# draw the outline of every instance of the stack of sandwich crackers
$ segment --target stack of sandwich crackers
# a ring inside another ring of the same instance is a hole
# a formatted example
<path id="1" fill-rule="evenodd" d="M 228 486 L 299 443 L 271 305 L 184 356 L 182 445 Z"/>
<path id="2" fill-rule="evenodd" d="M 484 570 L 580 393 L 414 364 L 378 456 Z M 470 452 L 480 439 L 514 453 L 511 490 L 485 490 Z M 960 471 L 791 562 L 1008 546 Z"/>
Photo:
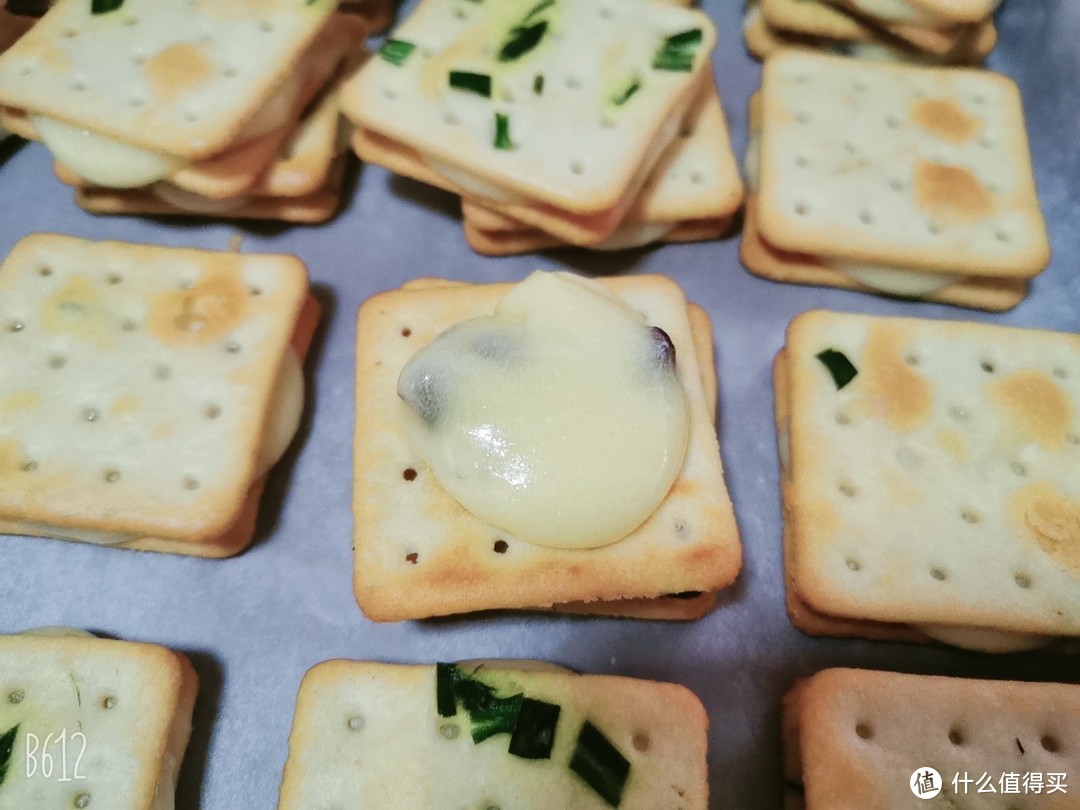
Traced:
<path id="1" fill-rule="evenodd" d="M 592 0 L 514 0 L 498 4 L 478 4 L 452 0 L 425 0 L 368 64 L 343 86 L 343 113 L 357 126 L 352 145 L 363 160 L 461 196 L 467 240 L 478 252 L 501 255 L 567 245 L 613 250 L 660 241 L 707 239 L 721 235 L 742 202 L 743 188 L 732 153 L 725 118 L 709 73 L 709 59 L 717 34 L 704 13 L 676 6 L 631 0 L 615 4 Z"/>
<path id="2" fill-rule="evenodd" d="M 1001 0 L 792 0 L 748 0 L 743 34 L 749 51 L 758 58 L 764 58 L 783 46 L 801 46 L 872 59 L 935 64 L 979 65 L 996 45 L 998 33 L 991 17 Z"/>
<path id="3" fill-rule="evenodd" d="M 0 122 L 18 135 L 43 142 L 54 155 L 57 176 L 74 188 L 77 204 L 94 213 L 163 214 L 244 217 L 310 222 L 327 220 L 338 207 L 342 177 L 342 143 L 336 99 L 337 81 L 362 51 L 364 38 L 386 13 L 374 7 L 374 17 L 337 13 L 335 0 L 316 0 L 303 4 L 280 0 L 226 7 L 183 0 L 115 0 L 105 3 L 62 0 L 45 14 L 31 32 L 0 58 Z"/>

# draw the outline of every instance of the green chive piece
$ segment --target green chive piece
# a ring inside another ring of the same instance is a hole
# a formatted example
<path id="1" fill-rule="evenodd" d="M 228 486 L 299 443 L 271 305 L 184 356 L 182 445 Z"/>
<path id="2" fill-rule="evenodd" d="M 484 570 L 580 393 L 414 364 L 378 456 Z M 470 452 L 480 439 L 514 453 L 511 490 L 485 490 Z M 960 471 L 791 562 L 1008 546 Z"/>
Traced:
<path id="1" fill-rule="evenodd" d="M 125 0 L 91 0 L 91 14 L 94 15 L 102 14 L 114 11 L 120 8 L 123 4 Z"/>
<path id="2" fill-rule="evenodd" d="M 509 746 L 509 754 L 526 759 L 550 759 L 554 742 L 556 727 L 561 710 L 559 705 L 525 697 L 522 703 L 515 727 L 512 734 Z"/>
<path id="3" fill-rule="evenodd" d="M 535 48 L 543 38 L 548 28 L 548 23 L 545 19 L 530 25 L 514 27 L 511 31 L 509 39 L 503 44 L 498 56 L 500 62 L 514 61 Z"/>
<path id="4" fill-rule="evenodd" d="M 437 663 L 436 668 L 437 692 L 437 709 L 440 716 L 445 717 L 452 717 L 456 715 L 457 709 L 455 694 L 455 684 L 460 677 L 460 670 L 456 665 L 447 663 Z"/>
<path id="5" fill-rule="evenodd" d="M 2 785 L 6 777 L 19 728 L 18 723 L 16 725 L 0 736 L 0 785 Z"/>
<path id="6" fill-rule="evenodd" d="M 509 130 L 510 124 L 508 115 L 501 113 L 495 113 L 495 132 L 494 145 L 496 149 L 509 151 L 515 148 L 515 146 L 511 139 Z"/>
<path id="7" fill-rule="evenodd" d="M 396 66 L 402 66 L 417 46 L 413 43 L 405 40 L 395 39 L 390 39 L 379 49 L 379 55 L 388 62 Z"/>
<path id="8" fill-rule="evenodd" d="M 451 71 L 449 75 L 449 83 L 450 87 L 490 98 L 491 94 L 491 79 L 490 75 L 464 71 Z"/>
<path id="9" fill-rule="evenodd" d="M 472 736 L 474 743 L 479 743 L 496 734 L 513 732 L 523 700 L 523 694 L 518 694 L 505 698 L 497 696 L 493 687 L 476 679 L 463 675 L 455 684 L 455 693 L 462 706 L 469 714 L 472 726 Z"/>
<path id="10" fill-rule="evenodd" d="M 653 68 L 659 70 L 689 72 L 693 69 L 695 51 L 703 41 L 703 31 L 699 28 L 681 32 L 667 37 L 654 56 Z"/>
<path id="11" fill-rule="evenodd" d="M 652 67 L 657 70 L 681 72 L 688 72 L 692 71 L 694 60 L 694 55 L 689 53 L 666 51 L 661 50 L 655 55 Z"/>
<path id="12" fill-rule="evenodd" d="M 611 101 L 615 106 L 621 106 L 627 102 L 641 87 L 640 81 L 633 79 L 619 92 L 612 96 Z"/>
<path id="13" fill-rule="evenodd" d="M 542 95 L 544 88 L 545 78 L 543 74 L 538 74 L 534 77 L 533 86 L 533 90 L 536 95 Z"/>
<path id="14" fill-rule="evenodd" d="M 838 391 L 848 385 L 857 375 L 858 371 L 844 353 L 830 348 L 817 354 L 816 358 L 825 365 L 832 377 Z"/>
<path id="15" fill-rule="evenodd" d="M 570 768 L 581 777 L 608 804 L 613 807 L 619 806 L 623 789 L 630 770 L 630 763 L 608 740 L 595 726 L 586 721 L 578 737 L 574 753 L 570 763 Z"/>
<path id="16" fill-rule="evenodd" d="M 701 28 L 695 28 L 668 37 L 665 41 L 664 48 L 667 49 L 677 50 L 689 48 L 693 48 L 701 44 L 703 40 L 703 33 Z"/>

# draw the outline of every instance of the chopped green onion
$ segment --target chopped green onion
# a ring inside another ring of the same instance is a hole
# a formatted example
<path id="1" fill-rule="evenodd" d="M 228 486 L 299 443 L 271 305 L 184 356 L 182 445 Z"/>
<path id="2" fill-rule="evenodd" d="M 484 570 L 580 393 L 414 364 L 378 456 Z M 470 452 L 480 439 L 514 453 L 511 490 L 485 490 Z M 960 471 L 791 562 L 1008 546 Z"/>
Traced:
<path id="1" fill-rule="evenodd" d="M 848 385 L 858 374 L 858 370 L 842 352 L 832 349 L 827 349 L 817 354 L 816 358 L 825 365 L 832 377 L 838 391 Z"/>
<path id="2" fill-rule="evenodd" d="M 120 8 L 123 4 L 125 0 L 92 0 L 91 5 L 91 14 L 96 15 L 111 12 Z"/>
<path id="3" fill-rule="evenodd" d="M 619 806 L 623 789 L 629 774 L 630 763 L 607 739 L 595 726 L 586 721 L 578 737 L 576 747 L 569 767 L 582 778 L 606 802 L 613 807 Z"/>
<path id="4" fill-rule="evenodd" d="M 449 75 L 449 85 L 453 88 L 473 93 L 490 98 L 491 94 L 491 75 L 462 71 L 451 71 Z"/>
<path id="5" fill-rule="evenodd" d="M 483 682 L 463 675 L 459 670 L 459 677 L 455 684 L 455 693 L 463 708 L 468 712 L 472 725 L 472 736 L 474 743 L 478 743 L 496 734 L 513 732 L 523 699 L 523 694 L 518 694 L 505 698 L 496 696 L 494 688 Z"/>
<path id="6" fill-rule="evenodd" d="M 655 55 L 652 67 L 657 70 L 684 72 L 688 72 L 692 71 L 695 56 L 691 53 L 661 50 Z"/>
<path id="7" fill-rule="evenodd" d="M 675 50 L 691 48 L 695 47 L 701 44 L 703 40 L 703 35 L 702 31 L 699 27 L 698 29 L 692 29 L 670 36 L 665 41 L 663 48 Z"/>
<path id="8" fill-rule="evenodd" d="M 388 62 L 396 66 L 402 66 L 417 46 L 413 43 L 405 40 L 395 39 L 390 39 L 379 49 L 379 55 Z"/>
<path id="9" fill-rule="evenodd" d="M 453 717 L 457 711 L 455 695 L 455 684 L 460 675 L 460 670 L 456 665 L 447 663 L 437 663 L 436 668 L 437 692 L 437 709 L 440 716 L 445 717 Z"/>
<path id="10" fill-rule="evenodd" d="M 498 56 L 499 61 L 503 62 L 514 61 L 535 48 L 543 38 L 548 28 L 548 23 L 545 19 L 527 26 L 516 26 L 511 30 L 509 39 L 503 44 Z"/>
<path id="11" fill-rule="evenodd" d="M 500 113 L 495 113 L 495 132 L 494 145 L 496 149 L 503 150 L 511 150 L 515 148 L 514 144 L 510 138 L 509 125 L 509 118 L 506 114 Z"/>
<path id="12" fill-rule="evenodd" d="M 667 37 L 654 56 L 653 68 L 659 70 L 689 72 L 693 67 L 696 49 L 703 41 L 703 34 L 701 29 L 691 29 Z"/>
<path id="13" fill-rule="evenodd" d="M 553 746 L 556 727 L 561 710 L 559 705 L 525 697 L 523 701 L 509 745 L 509 754 L 526 759 L 550 759 Z"/>
<path id="14" fill-rule="evenodd" d="M 611 101 L 615 106 L 621 106 L 627 102 L 641 87 L 640 81 L 633 79 L 619 92 L 612 96 Z"/>
<path id="15" fill-rule="evenodd" d="M 533 90 L 536 95 L 542 95 L 544 87 L 545 79 L 544 75 L 538 74 L 534 77 L 533 86 Z"/>
<path id="16" fill-rule="evenodd" d="M 2 785 L 7 775 L 11 757 L 17 737 L 19 726 L 17 723 L 16 725 L 0 736 L 0 785 Z"/>

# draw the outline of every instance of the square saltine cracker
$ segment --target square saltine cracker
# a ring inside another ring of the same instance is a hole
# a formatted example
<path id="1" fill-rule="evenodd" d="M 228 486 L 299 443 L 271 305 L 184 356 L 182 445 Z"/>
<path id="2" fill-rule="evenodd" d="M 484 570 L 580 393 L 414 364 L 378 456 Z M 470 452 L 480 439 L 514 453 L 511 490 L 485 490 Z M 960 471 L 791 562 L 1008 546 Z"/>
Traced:
<path id="1" fill-rule="evenodd" d="M 152 807 L 172 807 L 177 777 L 190 734 L 198 678 L 186 656 L 156 645 L 96 638 L 86 633 L 59 628 L 45 628 L 18 635 L 0 635 L 0 804 L 6 808 L 48 810 L 74 808 L 107 808 L 111 810 L 147 810 Z M 64 732 L 66 745 L 55 739 Z M 46 751 L 53 759 L 48 765 L 44 759 Z M 51 778 L 46 778 L 44 767 L 50 768 Z M 26 776 L 32 767 L 36 775 Z"/>
<path id="2" fill-rule="evenodd" d="M 599 549 L 571 551 L 545 548 L 520 541 L 471 515 L 442 489 L 411 450 L 405 434 L 401 401 L 396 392 L 399 373 L 411 357 L 441 332 L 462 320 L 489 314 L 513 285 L 506 284 L 401 289 L 382 293 L 365 302 L 358 316 L 354 505 L 355 593 L 367 617 L 383 622 L 492 609 L 535 609 L 569 602 L 650 598 L 691 591 L 713 592 L 732 583 L 741 565 L 741 549 L 730 500 L 726 491 L 713 421 L 697 360 L 685 296 L 675 283 L 659 275 L 602 280 L 603 284 L 669 334 L 678 352 L 678 373 L 687 395 L 692 422 L 685 465 L 667 498 L 644 524 L 623 540 Z M 492 549 L 500 540 L 507 545 L 501 553 Z"/>
<path id="3" fill-rule="evenodd" d="M 305 265 L 296 257 L 229 253 L 86 240 L 40 233 L 20 241 L 0 267 L 0 480 L 0 531 L 81 540 L 203 556 L 225 556 L 238 552 L 250 541 L 263 480 L 257 462 L 279 372 L 291 347 L 302 360 L 318 319 L 318 306 L 310 296 Z"/>
<path id="4" fill-rule="evenodd" d="M 1019 91 L 1007 77 L 985 71 L 872 63 L 791 50 L 769 59 L 764 70 L 761 98 L 760 189 L 751 205 L 762 240 L 780 250 L 835 261 L 978 277 L 1027 279 L 1044 269 L 1049 259 L 1049 243 L 1036 192 Z"/>
<path id="5" fill-rule="evenodd" d="M 917 810 L 926 807 L 957 808 L 1068 810 L 1076 806 L 1075 785 L 1050 792 L 1048 774 L 1062 775 L 1065 783 L 1073 782 L 1080 767 L 1080 685 L 981 680 L 850 669 L 828 669 L 796 684 L 784 699 L 783 736 L 786 778 L 803 786 L 805 810 L 866 810 L 870 808 Z M 936 798 L 915 795 L 910 784 L 915 774 L 931 767 L 942 777 L 933 784 L 942 791 Z M 962 779 L 980 780 L 986 773 L 995 793 L 980 792 L 974 781 L 965 787 Z M 1025 776 L 1038 773 L 1042 790 L 1025 792 Z M 1017 792 L 1003 792 L 1004 775 L 1014 774 L 1018 783 Z"/>
<path id="6" fill-rule="evenodd" d="M 426 0 L 392 35 L 415 48 L 398 64 L 376 57 L 342 90 L 343 110 L 360 128 L 403 148 L 414 157 L 446 168 L 438 172 L 489 192 L 482 196 L 511 203 L 552 207 L 554 214 L 601 217 L 592 229 L 613 229 L 667 145 L 677 136 L 678 125 L 710 68 L 708 56 L 716 42 L 715 28 L 704 13 L 661 2 L 609 4 L 593 0 L 551 6 L 529 0 L 467 6 L 450 0 Z M 658 70 L 652 66 L 667 36 L 700 31 L 700 42 L 690 49 L 689 70 Z M 492 76 L 490 97 L 448 87 L 451 70 Z M 505 43 L 545 22 L 539 43 L 521 57 L 499 61 Z M 497 115 L 507 115 L 511 148 L 495 148 Z M 607 100 L 627 91 L 631 80 L 639 85 L 622 105 Z"/>
<path id="7" fill-rule="evenodd" d="M 704 810 L 708 807 L 707 750 L 708 717 L 697 696 L 681 685 L 613 676 L 581 675 L 521 661 L 461 664 L 462 670 L 496 687 L 499 696 L 517 695 L 560 705 L 550 759 L 525 759 L 508 754 L 508 734 L 497 734 L 477 744 L 470 737 L 468 716 L 461 708 L 453 718 L 438 714 L 436 668 L 340 660 L 321 663 L 309 671 L 300 686 L 278 806 L 279 810 L 305 810 L 317 805 L 425 810 L 485 808 L 604 810 L 611 806 L 569 767 L 579 731 L 588 720 L 630 764 L 619 807 L 623 810 L 656 810 L 662 808 Z"/>
<path id="8" fill-rule="evenodd" d="M 1080 335 L 967 323 L 850 315 L 818 311 L 795 318 L 776 366 L 778 430 L 781 457 L 789 602 L 796 624 L 805 613 L 812 633 L 920 638 L 912 629 L 931 629 L 938 638 L 966 628 L 1047 639 L 1080 635 L 1080 392 Z M 819 354 L 831 350 L 842 353 L 858 372 L 840 391 Z"/>

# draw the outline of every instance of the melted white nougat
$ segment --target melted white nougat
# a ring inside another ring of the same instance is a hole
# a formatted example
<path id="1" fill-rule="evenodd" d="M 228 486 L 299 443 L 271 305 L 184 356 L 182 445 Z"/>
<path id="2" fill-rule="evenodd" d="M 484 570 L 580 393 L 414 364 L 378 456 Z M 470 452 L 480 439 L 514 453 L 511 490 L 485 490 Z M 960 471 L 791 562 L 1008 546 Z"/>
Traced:
<path id="1" fill-rule="evenodd" d="M 568 274 L 537 272 L 509 292 L 490 316 L 467 321 L 448 329 L 415 356 L 402 371 L 398 385 L 414 451 L 429 465 L 440 484 L 464 507 L 483 520 L 531 543 L 558 548 L 590 548 L 610 544 L 627 536 L 652 514 L 668 493 L 682 465 L 687 443 L 688 417 L 685 395 L 675 371 L 674 349 L 668 337 L 600 285 Z"/>

